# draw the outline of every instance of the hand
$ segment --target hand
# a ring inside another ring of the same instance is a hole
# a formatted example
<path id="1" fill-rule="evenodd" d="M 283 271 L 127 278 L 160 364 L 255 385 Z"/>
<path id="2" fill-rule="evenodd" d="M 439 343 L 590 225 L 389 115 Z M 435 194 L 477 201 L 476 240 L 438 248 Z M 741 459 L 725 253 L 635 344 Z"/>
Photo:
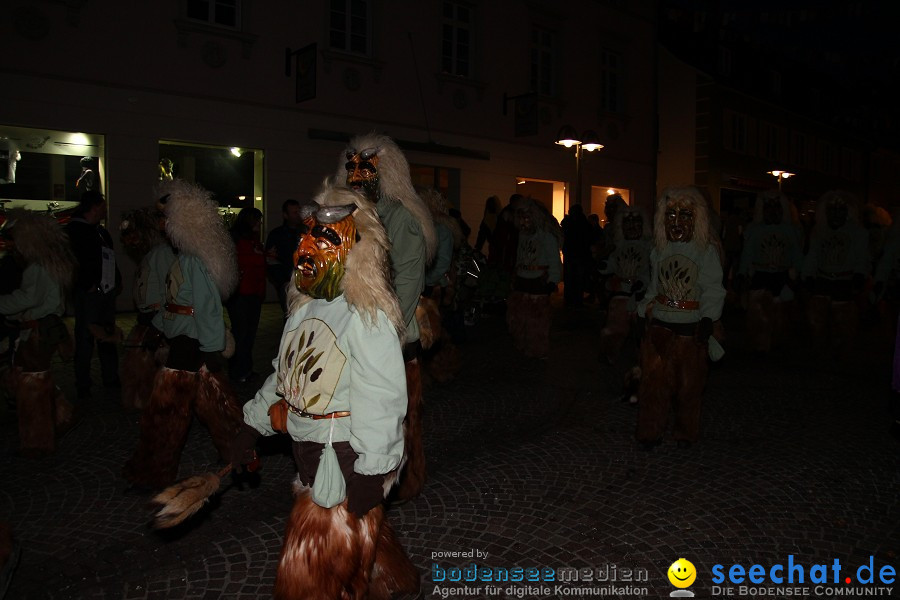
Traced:
<path id="1" fill-rule="evenodd" d="M 703 317 L 698 323 L 695 333 L 695 341 L 699 344 L 703 345 L 708 343 L 709 337 L 711 336 L 713 328 L 712 320 L 708 317 Z"/>
<path id="2" fill-rule="evenodd" d="M 217 373 L 223 370 L 224 363 L 224 359 L 219 351 L 211 352 L 207 352 L 201 351 L 200 356 L 202 361 L 206 366 L 207 370 L 212 373 Z"/>
<path id="3" fill-rule="evenodd" d="M 360 518 L 382 502 L 384 497 L 384 487 L 385 475 L 362 475 L 354 472 L 353 475 L 347 482 L 348 509 L 358 517 Z"/>
<path id="4" fill-rule="evenodd" d="M 254 428 L 246 423 L 242 423 L 241 429 L 232 441 L 229 448 L 229 460 L 235 473 L 243 473 L 245 465 L 251 464 L 258 459 L 255 450 L 255 445 L 260 433 Z"/>

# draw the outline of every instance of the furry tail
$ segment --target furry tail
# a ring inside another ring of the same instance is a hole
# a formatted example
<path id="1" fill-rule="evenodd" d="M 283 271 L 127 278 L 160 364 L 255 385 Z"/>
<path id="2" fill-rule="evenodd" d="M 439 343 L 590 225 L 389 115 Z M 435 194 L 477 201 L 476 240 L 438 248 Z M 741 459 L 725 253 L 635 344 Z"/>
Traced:
<path id="1" fill-rule="evenodd" d="M 158 529 L 174 527 L 198 512 L 211 496 L 218 492 L 221 484 L 221 478 L 231 471 L 233 465 L 229 464 L 217 473 L 207 473 L 191 477 L 167 488 L 153 498 L 151 504 L 160 505 L 159 511 L 154 515 L 153 527 Z"/>

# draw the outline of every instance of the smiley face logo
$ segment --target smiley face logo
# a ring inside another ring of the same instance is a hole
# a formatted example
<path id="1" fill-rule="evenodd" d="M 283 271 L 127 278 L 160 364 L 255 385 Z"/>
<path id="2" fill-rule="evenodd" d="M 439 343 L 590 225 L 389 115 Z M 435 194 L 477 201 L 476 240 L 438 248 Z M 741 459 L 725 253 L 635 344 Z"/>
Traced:
<path id="1" fill-rule="evenodd" d="M 677 588 L 686 588 L 693 584 L 696 578 L 697 573 L 693 564 L 684 558 L 678 558 L 669 568 L 667 573 L 670 583 Z"/>

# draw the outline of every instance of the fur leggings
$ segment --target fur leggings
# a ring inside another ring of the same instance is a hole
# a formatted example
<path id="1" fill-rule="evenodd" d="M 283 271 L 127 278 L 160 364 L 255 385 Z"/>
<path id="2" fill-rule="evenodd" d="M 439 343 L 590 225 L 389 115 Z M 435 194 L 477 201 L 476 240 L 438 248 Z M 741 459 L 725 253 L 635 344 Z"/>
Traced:
<path id="1" fill-rule="evenodd" d="M 208 429 L 221 458 L 224 462 L 231 442 L 238 432 L 243 421 L 242 412 L 234 393 L 224 376 L 218 373 L 212 373 L 203 368 L 199 372 L 177 370 L 164 367 L 157 373 L 148 405 L 141 417 L 139 442 L 133 456 L 126 464 L 123 473 L 124 477 L 135 485 L 150 488 L 161 488 L 171 484 L 176 480 L 181 453 L 186 441 L 191 419 L 194 413 Z"/>
<path id="2" fill-rule="evenodd" d="M 680 336 L 662 326 L 651 326 L 645 335 L 640 349 L 642 378 L 638 395 L 640 400 L 636 435 L 637 441 L 651 443 L 661 440 L 665 431 L 670 411 L 674 403 L 675 418 L 673 436 L 678 441 L 696 442 L 699 438 L 702 397 L 708 375 L 708 349 L 706 344 L 700 345 L 690 336 Z"/>
<path id="3" fill-rule="evenodd" d="M 376 506 L 360 519 L 347 510 L 346 501 L 330 509 L 320 507 L 312 501 L 310 490 L 298 482 L 295 486 L 297 497 L 287 524 L 287 529 L 276 576 L 274 596 L 277 600 L 388 600 L 396 593 L 415 593 L 419 587 L 419 576 L 396 537 L 385 517 L 382 506 Z"/>

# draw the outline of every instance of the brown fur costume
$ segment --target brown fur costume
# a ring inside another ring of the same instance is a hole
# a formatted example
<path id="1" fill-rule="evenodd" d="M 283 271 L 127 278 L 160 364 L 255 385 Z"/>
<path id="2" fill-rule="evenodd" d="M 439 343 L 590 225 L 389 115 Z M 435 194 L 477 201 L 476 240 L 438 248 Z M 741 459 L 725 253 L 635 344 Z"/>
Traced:
<path id="1" fill-rule="evenodd" d="M 358 599 L 387 600 L 395 594 L 415 592 L 419 586 L 419 574 L 400 545 L 388 523 L 381 505 L 376 506 L 360 517 L 349 511 L 347 498 L 333 508 L 324 508 L 313 502 L 310 487 L 314 482 L 324 444 L 293 441 L 293 453 L 299 474 L 294 485 L 296 500 L 286 526 L 286 532 L 276 576 L 274 595 L 277 599 L 331 600 Z M 322 206 L 345 206 L 352 203 L 358 205 L 353 217 L 359 238 L 344 259 L 345 272 L 339 286 L 347 301 L 363 318 L 374 322 L 378 310 L 383 311 L 393 325 L 400 340 L 405 340 L 405 326 L 397 299 L 390 285 L 387 269 L 388 238 L 377 218 L 374 205 L 360 195 L 345 188 L 335 188 L 327 185 L 315 200 Z M 406 466 L 397 467 L 408 470 L 410 463 L 424 459 L 424 452 L 413 444 L 422 440 L 421 430 L 410 432 L 408 428 L 422 425 L 420 416 L 408 414 L 404 426 Z M 353 468 L 357 455 L 348 442 L 335 442 L 333 446 L 344 478 L 348 485 L 356 475 Z M 311 299 L 291 285 L 288 303 L 292 312 Z M 419 387 L 409 392 L 407 397 L 422 396 L 417 368 L 413 374 L 407 361 L 407 384 Z M 384 475 L 384 494 L 396 482 L 398 474 L 396 470 Z M 424 476 L 424 464 L 414 469 L 413 474 Z M 420 490 L 424 480 L 410 479 Z"/>
<path id="2" fill-rule="evenodd" d="M 57 352 L 71 356 L 72 339 L 66 326 L 57 314 L 51 314 L 33 321 L 28 307 L 19 316 L 24 326 L 14 355 L 13 368 L 10 374 L 10 385 L 16 398 L 21 452 L 27 456 L 40 456 L 54 452 L 56 434 L 71 425 L 74 417 L 72 406 L 56 386 L 50 368 L 53 354 Z M 46 271 L 59 287 L 62 296 L 69 287 L 76 266 L 66 235 L 53 218 L 46 215 L 16 208 L 10 211 L 8 223 L 15 246 L 15 252 L 26 265 L 37 264 Z"/>
<path id="3" fill-rule="evenodd" d="M 124 354 L 121 362 L 122 402 L 124 408 L 142 410 L 148 405 L 156 374 L 165 361 L 165 351 L 160 352 L 162 337 L 161 333 L 149 323 L 155 311 L 149 311 L 140 318 L 124 341 Z M 154 208 L 140 208 L 124 214 L 120 227 L 120 239 L 126 252 L 138 267 L 138 274 L 135 278 L 134 301 L 140 311 L 144 293 L 138 290 L 147 282 L 142 280 L 149 276 L 141 270 L 150 268 L 144 262 L 145 257 L 158 245 L 168 243 L 159 229 L 159 211 Z M 167 193 L 162 186 L 157 196 Z"/>
<path id="4" fill-rule="evenodd" d="M 718 321 L 726 293 L 721 283 L 721 263 L 710 230 L 706 201 L 695 187 L 675 187 L 664 190 L 657 202 L 654 233 L 656 249 L 652 257 L 652 278 L 644 301 L 638 307 L 638 314 L 644 313 L 647 323 L 640 350 L 641 374 L 636 440 L 649 448 L 661 442 L 667 425 L 670 411 L 674 407 L 673 438 L 680 443 L 694 443 L 699 439 L 702 396 L 707 380 L 709 349 L 714 340 L 701 340 L 696 337 L 702 324 L 708 326 L 707 335 L 714 331 L 713 321 Z M 684 237 L 682 242 L 669 242 L 666 212 L 675 212 L 672 235 L 677 236 L 684 231 L 684 211 L 692 213 L 692 235 Z M 674 312 L 668 321 L 661 319 L 669 302 L 696 304 L 692 307 L 671 306 Z M 684 270 L 673 274 L 668 266 L 670 258 L 680 262 Z M 670 244 L 679 244 L 673 254 L 668 255 Z M 694 269 L 693 279 L 683 275 Z M 681 293 L 671 298 L 669 289 Z M 703 280 L 707 282 L 701 289 L 697 283 Z"/>
<path id="5" fill-rule="evenodd" d="M 200 354 L 198 340 L 180 335 L 168 340 L 169 350 L 166 366 L 156 373 L 152 392 L 140 423 L 140 435 L 136 450 L 123 469 L 123 476 L 136 486 L 148 488 L 164 487 L 174 482 L 191 420 L 194 413 L 208 429 L 221 458 L 226 460 L 231 442 L 239 430 L 243 421 L 241 409 L 234 392 L 224 375 L 210 372 L 203 362 L 211 359 Z M 227 297 L 236 284 L 237 272 L 233 245 L 209 193 L 198 186 L 179 180 L 165 183 L 168 194 L 164 209 L 167 218 L 166 231 L 174 248 L 180 252 L 200 259 L 221 296 Z M 222 327 L 224 344 L 224 321 Z"/>
<path id="6" fill-rule="evenodd" d="M 419 226 L 425 247 L 424 264 L 431 262 L 437 247 L 437 236 L 428 207 L 416 192 L 411 179 L 408 162 L 401 149 L 390 137 L 375 133 L 354 137 L 339 157 L 338 180 L 343 180 L 346 176 L 345 161 L 353 155 L 369 149 L 377 149 L 377 203 L 399 203 L 407 210 Z M 409 423 L 412 418 L 422 419 L 424 402 L 421 392 L 421 366 L 417 351 L 410 348 L 405 354 L 408 377 L 413 377 L 407 381 L 408 404 L 406 428 L 407 436 L 423 434 L 424 428 L 422 423 Z M 421 493 L 425 479 L 424 443 L 422 439 L 411 439 L 407 437 L 406 442 L 409 447 L 422 449 L 421 460 L 411 457 L 401 476 L 401 480 L 396 493 L 398 499 L 407 500 Z M 403 276 L 409 278 L 414 274 L 408 273 Z M 420 271 L 415 277 L 422 276 Z"/>
<path id="7" fill-rule="evenodd" d="M 549 336 L 551 312 L 549 283 L 559 283 L 548 278 L 551 265 L 543 264 L 537 265 L 523 264 L 522 249 L 537 245 L 535 252 L 540 253 L 544 244 L 556 244 L 556 260 L 558 264 L 558 251 L 562 234 L 559 226 L 545 207 L 532 198 L 518 197 L 511 205 L 516 215 L 515 219 L 516 227 L 519 231 L 519 248 L 516 261 L 516 270 L 522 269 L 542 271 L 537 278 L 526 278 L 518 275 L 514 278 L 513 289 L 507 300 L 507 325 L 517 350 L 530 358 L 547 358 L 549 351 Z M 537 234 L 527 245 L 522 240 L 536 232 L 546 234 L 542 243 L 541 236 Z M 530 226 L 526 224 L 530 218 Z"/>
<path id="8" fill-rule="evenodd" d="M 121 367 L 122 375 L 122 403 L 124 408 L 142 410 L 149 405 L 149 401 L 157 371 L 165 361 L 158 356 L 160 337 L 159 331 L 151 326 L 135 324 L 124 344 L 125 348 Z"/>

